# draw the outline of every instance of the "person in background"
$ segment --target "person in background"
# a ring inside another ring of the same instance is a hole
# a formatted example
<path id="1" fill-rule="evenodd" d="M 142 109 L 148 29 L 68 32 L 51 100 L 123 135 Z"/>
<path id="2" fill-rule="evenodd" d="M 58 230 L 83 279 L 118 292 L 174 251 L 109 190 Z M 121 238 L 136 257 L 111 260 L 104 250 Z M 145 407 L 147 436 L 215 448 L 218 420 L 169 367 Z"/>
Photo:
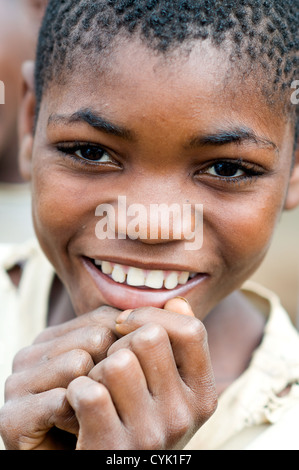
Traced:
<path id="1" fill-rule="evenodd" d="M 18 131 L 17 119 L 20 100 L 22 92 L 22 65 L 24 61 L 34 58 L 38 31 L 45 8 L 48 0 L 0 0 L 0 80 L 4 83 L 5 97 L 5 104 L 0 104 L 0 237 L 0 241 L 6 243 L 23 241 L 33 235 L 31 212 L 31 199 L 28 185 L 23 183 L 18 166 Z"/>

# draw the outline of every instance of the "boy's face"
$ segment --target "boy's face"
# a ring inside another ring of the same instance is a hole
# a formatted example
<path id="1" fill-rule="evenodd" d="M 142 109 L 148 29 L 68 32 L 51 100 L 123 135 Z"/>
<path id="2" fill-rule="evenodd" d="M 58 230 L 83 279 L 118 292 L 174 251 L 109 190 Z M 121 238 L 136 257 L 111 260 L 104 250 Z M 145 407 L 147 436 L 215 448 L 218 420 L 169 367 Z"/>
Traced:
<path id="1" fill-rule="evenodd" d="M 287 199 L 292 157 L 293 139 L 291 126 L 269 108 L 253 82 L 239 80 L 229 73 L 230 63 L 225 60 L 224 53 L 200 44 L 194 48 L 189 56 L 183 54 L 170 61 L 155 55 L 138 43 L 133 42 L 115 51 L 99 73 L 96 68 L 78 67 L 64 86 L 50 87 L 43 99 L 32 154 L 33 211 L 37 235 L 46 254 L 69 291 L 78 316 L 105 304 L 124 309 L 148 305 L 162 307 L 168 299 L 180 295 L 188 299 L 197 316 L 202 319 L 222 299 L 242 284 L 257 268 L 267 252 L 273 232 Z M 150 204 L 203 205 L 203 246 L 197 250 L 186 250 L 185 232 L 165 240 L 161 236 L 149 238 Z M 133 240 L 129 228 L 118 221 L 118 196 L 126 196 L 127 207 L 137 203 L 146 208 L 148 217 L 138 232 L 147 234 L 148 238 Z M 101 217 L 96 216 L 96 207 L 108 203 L 115 210 L 116 222 L 116 239 L 99 240 L 94 232 Z M 175 286 L 177 278 L 173 271 L 180 276 L 182 272 L 197 273 L 188 283 L 167 289 L 158 287 L 170 274 Z M 121 265 L 112 277 L 93 264 L 95 260 Z M 150 280 L 156 288 L 127 286 L 127 282 L 135 281 L 140 276 Z M 25 154 L 30 159 L 30 144 Z M 143 270 L 135 272 L 131 267 Z M 150 271 L 161 270 L 163 274 Z"/>

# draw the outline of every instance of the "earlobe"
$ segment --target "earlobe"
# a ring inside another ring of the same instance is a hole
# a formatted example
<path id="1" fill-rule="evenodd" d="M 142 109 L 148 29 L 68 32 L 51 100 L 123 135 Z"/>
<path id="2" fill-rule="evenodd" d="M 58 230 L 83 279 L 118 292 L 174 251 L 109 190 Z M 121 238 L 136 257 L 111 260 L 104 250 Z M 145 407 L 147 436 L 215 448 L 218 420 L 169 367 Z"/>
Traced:
<path id="1" fill-rule="evenodd" d="M 22 177 L 28 182 L 31 178 L 31 174 L 33 143 L 34 139 L 33 132 L 34 128 L 35 110 L 36 103 L 34 91 L 34 62 L 26 62 L 23 67 L 23 95 L 19 113 L 19 164 Z"/>
<path id="2" fill-rule="evenodd" d="M 290 180 L 288 191 L 285 204 L 285 210 L 290 210 L 295 209 L 298 205 L 299 207 L 299 145 L 298 143 L 297 148 L 295 155 L 295 163 Z"/>

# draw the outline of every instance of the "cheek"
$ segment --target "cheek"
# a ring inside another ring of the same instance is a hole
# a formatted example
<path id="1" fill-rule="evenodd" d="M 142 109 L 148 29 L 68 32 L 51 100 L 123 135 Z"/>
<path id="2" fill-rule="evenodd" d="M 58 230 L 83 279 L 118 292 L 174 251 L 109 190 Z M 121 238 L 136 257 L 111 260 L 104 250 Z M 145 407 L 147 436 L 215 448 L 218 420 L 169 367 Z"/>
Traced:
<path id="1" fill-rule="evenodd" d="M 90 192 L 80 178 L 75 178 L 60 170 L 42 168 L 38 168 L 34 171 L 33 186 L 33 215 L 36 232 L 39 239 L 47 254 L 51 251 L 53 253 L 58 249 L 65 252 L 70 241 L 85 227 L 95 221 L 93 206 L 95 206 L 90 199 Z"/>
<path id="2" fill-rule="evenodd" d="M 270 195 L 258 198 L 252 197 L 242 204 L 231 205 L 227 211 L 225 216 L 218 220 L 218 228 L 220 248 L 223 258 L 233 271 L 243 271 L 247 273 L 253 272 L 259 265 L 267 252 L 271 242 L 273 234 L 281 212 L 282 197 Z"/>

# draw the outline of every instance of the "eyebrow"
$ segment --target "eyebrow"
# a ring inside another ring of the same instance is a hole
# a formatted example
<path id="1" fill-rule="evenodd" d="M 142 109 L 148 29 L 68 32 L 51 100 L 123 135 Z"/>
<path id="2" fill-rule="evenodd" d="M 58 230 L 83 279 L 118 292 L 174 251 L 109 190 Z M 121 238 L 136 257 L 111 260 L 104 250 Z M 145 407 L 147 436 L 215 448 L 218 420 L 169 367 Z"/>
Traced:
<path id="1" fill-rule="evenodd" d="M 245 127 L 237 127 L 227 130 L 220 130 L 212 134 L 196 136 L 190 139 L 186 147 L 192 147 L 190 148 L 209 146 L 222 146 L 232 144 L 237 144 L 239 145 L 248 142 L 263 148 L 267 148 L 271 147 L 278 152 L 278 146 L 273 142 L 265 137 L 257 135 L 252 129 Z M 124 127 L 115 124 L 109 121 L 97 112 L 88 108 L 83 108 L 69 115 L 57 114 L 51 114 L 48 120 L 48 125 L 60 125 L 58 124 L 71 125 L 74 123 L 84 123 L 89 125 L 95 129 L 103 132 L 112 135 L 128 140 L 134 140 L 134 133 L 130 130 Z"/>
<path id="2" fill-rule="evenodd" d="M 247 142 L 252 143 L 260 147 L 267 148 L 271 147 L 276 150 L 278 150 L 277 145 L 273 142 L 265 137 L 259 136 L 251 129 L 244 127 L 238 127 L 233 129 L 227 130 L 220 130 L 213 134 L 193 137 L 189 142 L 189 147 L 210 146 L 222 146 L 232 144 L 242 144 Z"/>
<path id="3" fill-rule="evenodd" d="M 67 125 L 71 125 L 75 123 L 83 123 L 87 124 L 95 129 L 103 132 L 109 134 L 129 140 L 133 140 L 134 138 L 133 132 L 121 126 L 114 124 L 110 122 L 104 118 L 98 113 L 90 109 L 81 109 L 70 115 L 65 115 L 53 114 L 49 116 L 48 122 L 48 126 L 53 124 L 56 125 L 62 124 Z"/>

